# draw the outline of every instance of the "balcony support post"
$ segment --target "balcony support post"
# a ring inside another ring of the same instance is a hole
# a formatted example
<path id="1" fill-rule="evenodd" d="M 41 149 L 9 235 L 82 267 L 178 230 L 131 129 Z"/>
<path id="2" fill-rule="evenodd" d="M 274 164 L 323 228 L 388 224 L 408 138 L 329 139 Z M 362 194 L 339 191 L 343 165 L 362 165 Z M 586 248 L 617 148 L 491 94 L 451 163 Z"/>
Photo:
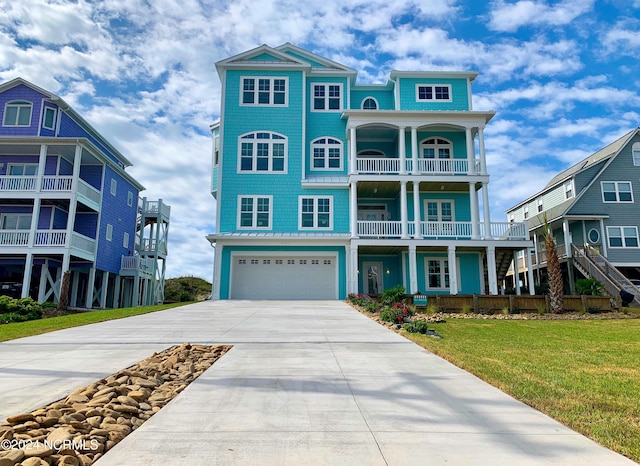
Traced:
<path id="1" fill-rule="evenodd" d="M 356 127 L 349 127 L 349 149 L 350 163 L 350 167 L 349 174 L 357 174 L 357 155 L 356 132 Z"/>
<path id="2" fill-rule="evenodd" d="M 472 132 L 471 128 L 466 128 L 465 132 L 466 138 L 467 160 L 467 172 L 469 175 L 473 175 L 475 170 L 474 168 L 475 162 L 475 150 Z"/>
<path id="3" fill-rule="evenodd" d="M 36 184 L 36 192 L 41 192 L 42 190 L 45 170 L 46 164 L 46 159 L 48 150 L 48 146 L 46 144 L 42 144 L 40 147 L 39 159 L 38 168 L 38 174 Z"/>
<path id="4" fill-rule="evenodd" d="M 41 267 L 40 278 L 38 289 L 39 290 L 38 295 L 38 302 L 41 303 L 45 302 L 46 290 L 47 279 L 50 274 L 48 269 L 49 267 L 49 260 L 47 257 Z"/>
<path id="5" fill-rule="evenodd" d="M 29 293 L 31 281 L 32 272 L 33 264 L 33 255 L 31 252 L 27 252 L 25 259 L 25 266 L 23 276 L 21 295 L 21 298 L 29 297 Z"/>
<path id="6" fill-rule="evenodd" d="M 400 195 L 401 197 L 400 201 L 401 219 L 401 239 L 409 239 L 408 230 L 407 191 L 407 181 L 401 181 L 400 183 L 401 191 Z"/>
<path id="7" fill-rule="evenodd" d="M 417 127 L 411 126 L 411 145 L 412 165 L 412 169 L 411 173 L 416 176 L 419 172 L 418 161 L 419 150 L 418 145 L 417 131 Z"/>
<path id="8" fill-rule="evenodd" d="M 486 158 L 484 138 L 483 128 L 479 128 L 478 131 L 479 157 L 480 155 L 480 168 L 481 174 L 486 175 L 487 173 Z"/>
<path id="9" fill-rule="evenodd" d="M 100 308 L 102 309 L 106 309 L 107 294 L 108 288 L 109 272 L 107 271 L 103 271 L 102 282 L 102 284 L 100 294 Z"/>
<path id="10" fill-rule="evenodd" d="M 357 294 L 359 285 L 358 280 L 358 246 L 351 243 L 348 247 L 348 280 L 348 287 L 347 294 L 352 293 Z"/>
<path id="11" fill-rule="evenodd" d="M 534 250 L 531 248 L 527 248 L 526 252 L 527 258 L 527 271 L 529 287 L 529 294 L 533 296 L 536 294 L 534 278 L 532 260 L 532 254 Z"/>
<path id="12" fill-rule="evenodd" d="M 420 198 L 419 181 L 413 181 L 413 187 L 414 221 L 415 226 L 414 229 L 414 238 L 418 239 L 422 239 L 421 228 L 421 219 Z"/>
<path id="13" fill-rule="evenodd" d="M 496 263 L 495 246 L 487 246 L 487 267 L 489 286 L 489 294 L 494 295 L 498 295 L 498 288 L 496 267 Z"/>
<path id="14" fill-rule="evenodd" d="M 408 247 L 409 255 L 409 279 L 410 287 L 409 292 L 413 294 L 417 293 L 419 290 L 418 286 L 417 273 L 417 256 L 416 245 L 411 245 Z"/>
<path id="15" fill-rule="evenodd" d="M 96 270 L 95 265 L 89 269 L 89 276 L 87 285 L 85 305 L 86 308 L 91 309 L 93 305 L 95 282 Z"/>
<path id="16" fill-rule="evenodd" d="M 484 222 L 485 226 L 484 237 L 486 239 L 493 239 L 492 235 L 491 226 L 490 210 L 488 188 L 488 183 L 483 183 L 482 188 L 483 202 Z"/>
<path id="17" fill-rule="evenodd" d="M 113 298 L 113 302 L 112 306 L 114 309 L 119 308 L 120 303 L 119 301 L 120 295 L 121 279 L 120 275 L 116 275 L 115 281 L 115 285 Z"/>
<path id="18" fill-rule="evenodd" d="M 514 274 L 514 283 L 516 294 L 517 296 L 521 295 L 520 281 L 519 276 L 518 252 L 518 251 L 513 250 L 513 258 L 514 268 L 513 266 Z"/>
<path id="19" fill-rule="evenodd" d="M 77 305 L 78 291 L 79 285 L 80 273 L 77 272 L 73 274 L 71 295 L 70 304 L 72 307 L 76 307 Z"/>
<path id="20" fill-rule="evenodd" d="M 350 220 L 351 238 L 358 238 L 357 223 L 357 182 L 350 182 L 350 210 L 349 208 L 350 215 Z"/>
<path id="21" fill-rule="evenodd" d="M 469 189 L 471 217 L 471 225 L 472 231 L 471 233 L 472 239 L 479 239 L 479 209 L 478 202 L 477 193 L 475 189 L 475 182 L 469 182 Z"/>
<path id="22" fill-rule="evenodd" d="M 406 165 L 406 150 L 405 135 L 405 131 L 406 127 L 403 126 L 398 128 L 398 147 L 400 167 L 399 168 L 399 174 L 403 175 L 407 174 Z"/>
<path id="23" fill-rule="evenodd" d="M 449 277 L 450 291 L 450 295 L 457 295 L 458 291 L 458 277 L 457 273 L 456 252 L 456 245 L 449 245 L 448 248 Z"/>

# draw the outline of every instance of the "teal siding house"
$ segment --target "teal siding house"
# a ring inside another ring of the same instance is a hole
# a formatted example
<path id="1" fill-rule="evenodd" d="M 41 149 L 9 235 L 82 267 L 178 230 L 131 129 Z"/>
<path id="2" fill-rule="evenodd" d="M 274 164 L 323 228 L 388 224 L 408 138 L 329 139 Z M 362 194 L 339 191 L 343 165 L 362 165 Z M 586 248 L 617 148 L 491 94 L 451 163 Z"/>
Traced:
<path id="1" fill-rule="evenodd" d="M 392 71 L 385 84 L 358 84 L 356 71 L 288 43 L 274 48 L 264 45 L 216 63 L 222 86 L 221 119 L 211 126 L 213 141 L 213 168 L 211 190 L 217 202 L 217 232 L 206 236 L 216 249 L 212 299 L 344 299 L 350 293 L 380 294 L 386 289 L 401 284 L 411 293 L 447 294 L 496 293 L 516 253 L 532 247 L 525 223 L 491 222 L 483 131 L 494 112 L 472 110 L 471 86 L 478 73 L 466 72 Z"/>

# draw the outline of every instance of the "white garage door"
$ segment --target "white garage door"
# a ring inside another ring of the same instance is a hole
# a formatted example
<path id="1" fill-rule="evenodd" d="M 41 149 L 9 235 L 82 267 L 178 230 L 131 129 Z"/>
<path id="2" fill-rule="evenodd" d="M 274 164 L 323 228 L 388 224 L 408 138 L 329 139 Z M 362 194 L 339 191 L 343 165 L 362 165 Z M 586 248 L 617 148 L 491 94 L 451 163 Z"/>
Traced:
<path id="1" fill-rule="evenodd" d="M 231 283 L 231 299 L 337 299 L 337 261 L 335 256 L 234 256 L 232 260 Z"/>

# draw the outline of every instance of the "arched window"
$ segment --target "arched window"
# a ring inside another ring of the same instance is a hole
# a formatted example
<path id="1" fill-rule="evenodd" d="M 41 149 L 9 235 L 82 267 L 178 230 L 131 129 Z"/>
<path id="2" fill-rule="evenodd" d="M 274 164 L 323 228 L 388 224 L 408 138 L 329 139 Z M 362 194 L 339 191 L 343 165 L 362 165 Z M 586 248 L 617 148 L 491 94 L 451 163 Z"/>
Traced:
<path id="1" fill-rule="evenodd" d="M 434 137 L 422 141 L 420 148 L 421 157 L 427 159 L 450 159 L 452 156 L 452 143 L 445 139 Z"/>
<path id="2" fill-rule="evenodd" d="M 287 138 L 281 134 L 265 131 L 242 134 L 239 139 L 239 149 L 238 172 L 269 172 L 286 173 L 287 169 Z"/>
<path id="3" fill-rule="evenodd" d="M 342 170 L 342 141 L 334 138 L 324 137 L 315 139 L 311 143 L 311 147 L 312 161 L 311 166 L 312 170 Z"/>
<path id="4" fill-rule="evenodd" d="M 362 109 L 365 110 L 377 110 L 378 108 L 378 104 L 376 100 L 372 97 L 368 97 L 362 101 Z"/>
<path id="5" fill-rule="evenodd" d="M 8 102 L 5 106 L 4 113 L 3 126 L 30 126 L 31 122 L 32 103 L 27 101 L 21 101 L 17 100 Z"/>

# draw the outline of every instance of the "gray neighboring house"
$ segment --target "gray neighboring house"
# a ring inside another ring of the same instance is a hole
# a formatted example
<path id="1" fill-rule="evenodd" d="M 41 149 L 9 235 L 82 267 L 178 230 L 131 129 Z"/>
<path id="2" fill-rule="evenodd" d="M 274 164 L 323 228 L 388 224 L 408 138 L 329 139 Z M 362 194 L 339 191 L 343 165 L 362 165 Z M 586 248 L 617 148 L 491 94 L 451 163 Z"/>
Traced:
<path id="1" fill-rule="evenodd" d="M 612 143 L 555 176 L 542 190 L 507 210 L 509 222 L 528 222 L 529 233 L 534 242 L 534 250 L 527 254 L 520 254 L 511 271 L 511 286 L 515 286 L 513 275 L 518 274 L 521 282 L 528 285 L 527 272 L 531 265 L 536 286 L 546 281 L 546 255 L 544 237 L 544 219 L 545 215 L 554 237 L 563 268 L 566 292 L 574 294 L 575 280 L 584 277 L 599 279 L 611 295 L 616 297 L 623 288 L 637 296 L 640 292 L 636 284 L 640 282 L 640 128 L 636 128 Z"/>

